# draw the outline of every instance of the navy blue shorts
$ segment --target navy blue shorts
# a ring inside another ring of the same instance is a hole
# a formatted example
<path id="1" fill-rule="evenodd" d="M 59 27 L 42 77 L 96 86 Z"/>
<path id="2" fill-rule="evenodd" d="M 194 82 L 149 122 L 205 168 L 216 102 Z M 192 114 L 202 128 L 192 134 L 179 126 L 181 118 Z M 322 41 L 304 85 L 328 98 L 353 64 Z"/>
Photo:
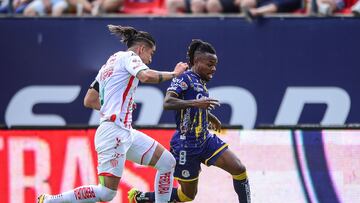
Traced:
<path id="1" fill-rule="evenodd" d="M 215 135 L 210 134 L 208 139 L 200 146 L 196 147 L 186 148 L 183 147 L 186 140 L 175 139 L 173 138 L 170 144 L 171 146 L 171 152 L 174 156 L 176 160 L 176 165 L 174 175 L 175 179 L 183 181 L 192 181 L 198 179 L 199 174 L 201 170 L 201 163 L 205 164 L 205 165 L 209 166 L 213 165 L 220 155 L 228 148 L 228 144 L 227 144 Z"/>

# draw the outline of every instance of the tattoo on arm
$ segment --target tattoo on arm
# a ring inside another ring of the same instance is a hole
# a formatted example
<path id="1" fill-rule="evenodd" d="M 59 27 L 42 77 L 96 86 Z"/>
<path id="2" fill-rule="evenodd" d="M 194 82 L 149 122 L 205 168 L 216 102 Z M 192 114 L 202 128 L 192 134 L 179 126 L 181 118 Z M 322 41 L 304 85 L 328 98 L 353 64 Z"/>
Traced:
<path id="1" fill-rule="evenodd" d="M 163 78 L 162 73 L 157 74 L 159 75 L 159 83 L 163 81 Z"/>

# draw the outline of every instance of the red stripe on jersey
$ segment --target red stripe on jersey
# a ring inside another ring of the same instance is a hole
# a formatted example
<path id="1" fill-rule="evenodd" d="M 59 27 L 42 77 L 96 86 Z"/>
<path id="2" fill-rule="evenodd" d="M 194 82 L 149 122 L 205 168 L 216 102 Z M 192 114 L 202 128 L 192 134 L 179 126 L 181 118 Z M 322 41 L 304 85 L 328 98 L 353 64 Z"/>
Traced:
<path id="1" fill-rule="evenodd" d="M 131 103 L 132 105 L 132 98 L 133 100 L 132 96 L 129 101 L 128 108 L 127 106 L 127 111 L 124 119 L 124 123 L 125 127 L 126 127 L 128 120 L 129 110 Z"/>
<path id="2" fill-rule="evenodd" d="M 122 100 L 123 99 L 120 111 L 122 111 L 124 103 L 131 87 L 134 79 L 136 77 L 132 76 L 131 76 L 129 80 L 128 84 L 123 94 Z"/>

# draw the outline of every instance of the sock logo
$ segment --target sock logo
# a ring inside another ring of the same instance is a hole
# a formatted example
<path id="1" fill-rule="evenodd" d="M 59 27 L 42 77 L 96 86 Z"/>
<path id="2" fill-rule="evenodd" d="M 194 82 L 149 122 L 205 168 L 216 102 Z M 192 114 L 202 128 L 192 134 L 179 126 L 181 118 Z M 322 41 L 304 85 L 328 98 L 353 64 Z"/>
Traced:
<path id="1" fill-rule="evenodd" d="M 75 188 L 74 193 L 76 200 L 80 200 L 94 198 L 96 197 L 95 193 L 92 187 L 81 187 L 76 189 Z"/>
<path id="2" fill-rule="evenodd" d="M 166 172 L 168 173 L 161 174 L 159 180 L 159 194 L 162 194 L 169 193 L 170 185 L 170 178 L 171 172 Z"/>

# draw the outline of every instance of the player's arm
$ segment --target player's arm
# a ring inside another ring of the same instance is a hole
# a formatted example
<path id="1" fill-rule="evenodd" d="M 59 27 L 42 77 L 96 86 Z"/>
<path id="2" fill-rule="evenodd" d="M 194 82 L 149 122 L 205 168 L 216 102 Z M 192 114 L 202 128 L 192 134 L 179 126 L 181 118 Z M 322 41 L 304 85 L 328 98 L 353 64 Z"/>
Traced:
<path id="1" fill-rule="evenodd" d="M 191 107 L 195 107 L 200 108 L 207 109 L 211 107 L 219 106 L 219 101 L 215 99 L 208 98 L 204 98 L 191 100 L 185 100 L 178 98 L 178 97 L 177 93 L 170 91 L 168 91 L 165 97 L 163 106 L 165 110 L 176 110 L 183 109 Z"/>
<path id="2" fill-rule="evenodd" d="M 159 71 L 150 69 L 146 69 L 141 71 L 137 73 L 136 77 L 143 83 L 160 83 L 164 81 L 166 81 L 178 76 L 184 72 L 188 67 L 187 63 L 179 62 L 175 67 L 173 71 L 171 72 L 163 71 Z"/>
<path id="3" fill-rule="evenodd" d="M 219 131 L 220 133 L 221 127 L 221 123 L 219 119 L 213 114 L 209 111 L 208 112 L 208 119 L 211 125 L 211 129 L 217 131 Z"/>
<path id="4" fill-rule="evenodd" d="M 99 97 L 99 83 L 95 80 L 90 86 L 84 98 L 84 106 L 88 108 L 97 109 L 95 110 L 100 110 L 101 107 Z"/>

